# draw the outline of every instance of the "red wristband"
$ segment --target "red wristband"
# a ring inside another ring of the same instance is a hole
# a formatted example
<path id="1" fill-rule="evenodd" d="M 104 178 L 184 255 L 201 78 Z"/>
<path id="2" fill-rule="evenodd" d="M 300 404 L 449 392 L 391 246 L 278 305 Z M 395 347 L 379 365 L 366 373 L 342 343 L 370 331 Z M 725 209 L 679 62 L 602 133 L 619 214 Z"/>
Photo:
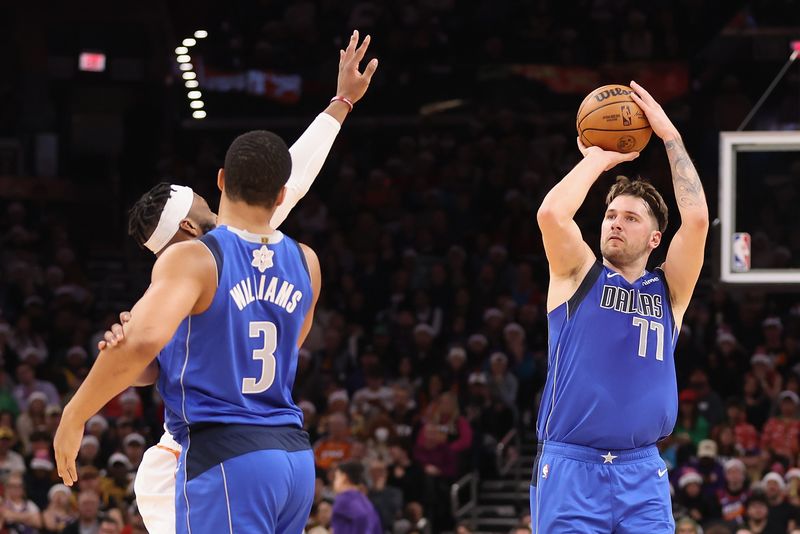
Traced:
<path id="1" fill-rule="evenodd" d="M 353 105 L 352 101 L 345 97 L 341 96 L 334 96 L 330 101 L 330 103 L 337 101 L 343 102 L 348 105 L 349 109 L 349 111 L 352 111 L 354 106 Z"/>

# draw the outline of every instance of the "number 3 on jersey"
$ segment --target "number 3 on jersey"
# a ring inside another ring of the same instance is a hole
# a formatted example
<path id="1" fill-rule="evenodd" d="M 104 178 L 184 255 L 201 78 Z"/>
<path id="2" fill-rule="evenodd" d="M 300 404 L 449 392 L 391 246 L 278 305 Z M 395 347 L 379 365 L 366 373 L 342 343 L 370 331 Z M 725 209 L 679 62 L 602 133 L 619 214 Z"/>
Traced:
<path id="1" fill-rule="evenodd" d="M 656 351 L 655 358 L 659 361 L 663 361 L 664 329 L 663 325 L 656 321 L 651 321 L 638 317 L 633 317 L 632 322 L 633 326 L 638 326 L 640 330 L 639 335 L 638 356 L 644 358 L 647 356 L 648 336 L 650 330 L 656 330 Z"/>
<path id="2" fill-rule="evenodd" d="M 276 359 L 274 353 L 277 347 L 277 329 L 274 323 L 264 321 L 250 322 L 249 327 L 249 338 L 260 338 L 262 333 L 264 334 L 264 343 L 262 348 L 254 350 L 252 356 L 253 360 L 261 360 L 262 364 L 261 375 L 259 379 L 249 377 L 243 378 L 242 385 L 242 392 L 246 394 L 255 394 L 264 392 L 273 384 L 276 371 Z"/>

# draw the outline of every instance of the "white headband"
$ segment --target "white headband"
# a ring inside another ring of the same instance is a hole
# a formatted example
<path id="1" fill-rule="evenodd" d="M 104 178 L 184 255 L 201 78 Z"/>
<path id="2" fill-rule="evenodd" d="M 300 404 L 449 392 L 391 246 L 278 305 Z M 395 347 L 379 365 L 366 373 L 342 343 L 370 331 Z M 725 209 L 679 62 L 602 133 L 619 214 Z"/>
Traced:
<path id="1" fill-rule="evenodd" d="M 179 228 L 180 223 L 188 214 L 194 199 L 194 195 L 193 191 L 190 187 L 175 185 L 171 185 L 172 192 L 163 209 L 157 226 L 153 233 L 144 245 L 154 253 L 159 253 L 175 235 Z"/>

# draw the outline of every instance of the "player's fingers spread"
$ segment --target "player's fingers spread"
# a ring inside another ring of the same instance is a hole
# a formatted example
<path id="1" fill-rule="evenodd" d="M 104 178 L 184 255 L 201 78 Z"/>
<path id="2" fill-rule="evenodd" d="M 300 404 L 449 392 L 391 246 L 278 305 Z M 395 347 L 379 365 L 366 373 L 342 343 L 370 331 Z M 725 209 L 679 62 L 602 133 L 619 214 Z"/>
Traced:
<path id="1" fill-rule="evenodd" d="M 577 137 L 576 140 L 578 148 L 581 153 L 585 155 L 587 148 L 582 142 L 580 138 L 581 137 Z"/>
<path id="2" fill-rule="evenodd" d="M 106 331 L 104 337 L 105 341 L 109 347 L 113 347 L 114 346 L 116 341 L 114 333 L 110 331 Z"/>
<path id="3" fill-rule="evenodd" d="M 131 314 L 129 311 L 125 311 L 120 313 L 120 322 L 123 323 L 129 322 L 131 319 Z"/>
<path id="4" fill-rule="evenodd" d="M 359 31 L 355 30 L 354 31 L 351 35 L 346 51 L 347 53 L 351 53 L 355 50 L 358 40 L 358 32 Z"/>
<path id="5" fill-rule="evenodd" d="M 361 44 L 356 51 L 355 56 L 356 61 L 359 62 L 363 59 L 371 40 L 371 36 L 367 35 L 364 39 Z"/>
<path id="6" fill-rule="evenodd" d="M 364 71 L 364 76 L 366 79 L 367 83 L 369 83 L 378 66 L 378 59 L 374 57 L 367 65 Z"/>

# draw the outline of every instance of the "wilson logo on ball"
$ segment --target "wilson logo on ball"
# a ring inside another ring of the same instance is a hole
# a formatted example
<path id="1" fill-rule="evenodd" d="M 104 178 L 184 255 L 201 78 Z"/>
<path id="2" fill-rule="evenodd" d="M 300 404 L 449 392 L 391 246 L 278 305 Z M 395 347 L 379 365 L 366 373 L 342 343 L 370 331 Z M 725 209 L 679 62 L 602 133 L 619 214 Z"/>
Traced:
<path id="1" fill-rule="evenodd" d="M 615 88 L 607 90 L 595 94 L 594 97 L 598 103 L 609 98 L 622 95 L 627 95 L 631 94 L 632 90 L 627 90 L 620 88 Z"/>

